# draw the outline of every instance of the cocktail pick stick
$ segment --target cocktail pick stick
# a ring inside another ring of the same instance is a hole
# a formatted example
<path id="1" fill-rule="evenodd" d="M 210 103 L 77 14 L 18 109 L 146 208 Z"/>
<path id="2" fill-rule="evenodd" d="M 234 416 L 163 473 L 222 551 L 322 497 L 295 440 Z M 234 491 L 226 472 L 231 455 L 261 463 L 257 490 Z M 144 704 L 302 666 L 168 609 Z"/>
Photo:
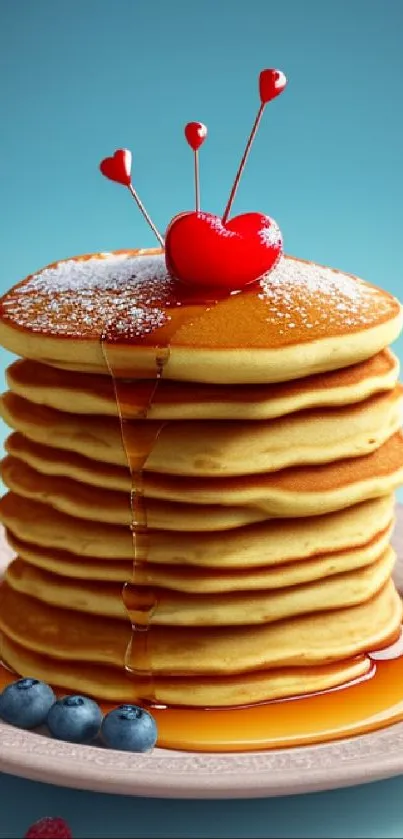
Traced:
<path id="1" fill-rule="evenodd" d="M 260 105 L 241 160 L 230 194 L 228 201 L 223 214 L 222 220 L 225 225 L 231 210 L 232 206 L 247 159 L 258 129 L 266 104 L 273 99 L 282 93 L 286 86 L 287 82 L 285 74 L 281 71 L 273 69 L 267 69 L 260 72 L 259 85 Z"/>
<path id="2" fill-rule="evenodd" d="M 131 179 L 131 171 L 132 155 L 130 151 L 126 149 L 120 149 L 115 151 L 114 155 L 101 161 L 99 168 L 102 174 L 109 179 L 127 187 L 131 195 L 137 204 L 137 206 L 159 242 L 163 249 L 165 245 L 165 242 L 144 206 L 137 192 L 133 186 Z"/>
<path id="3" fill-rule="evenodd" d="M 195 190 L 195 207 L 197 213 L 200 209 L 200 190 L 199 167 L 199 149 L 207 137 L 207 127 L 203 124 L 199 122 L 190 122 L 185 127 L 184 131 L 186 139 L 194 154 L 194 168 Z"/>

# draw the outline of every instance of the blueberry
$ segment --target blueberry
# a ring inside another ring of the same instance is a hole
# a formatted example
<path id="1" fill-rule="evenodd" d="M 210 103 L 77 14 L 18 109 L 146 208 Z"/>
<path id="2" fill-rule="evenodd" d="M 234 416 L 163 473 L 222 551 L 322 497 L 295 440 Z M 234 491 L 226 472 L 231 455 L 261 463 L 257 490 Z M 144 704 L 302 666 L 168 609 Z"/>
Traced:
<path id="1" fill-rule="evenodd" d="M 27 729 L 36 728 L 45 722 L 50 709 L 56 700 L 55 696 L 51 688 L 44 682 L 31 678 L 23 678 L 7 686 L 0 695 L 0 718 L 9 723 L 20 728 Z"/>
<path id="2" fill-rule="evenodd" d="M 113 749 L 137 752 L 146 752 L 153 748 L 157 740 L 157 726 L 154 717 L 147 711 L 135 705 L 124 704 L 109 712 L 104 718 L 101 729 L 101 736 L 105 744 Z"/>
<path id="3" fill-rule="evenodd" d="M 101 710 L 96 702 L 86 697 L 75 695 L 63 697 L 54 704 L 50 710 L 47 719 L 47 725 L 52 736 L 57 739 L 80 744 L 89 743 L 96 737 L 99 732 L 103 717 Z"/>

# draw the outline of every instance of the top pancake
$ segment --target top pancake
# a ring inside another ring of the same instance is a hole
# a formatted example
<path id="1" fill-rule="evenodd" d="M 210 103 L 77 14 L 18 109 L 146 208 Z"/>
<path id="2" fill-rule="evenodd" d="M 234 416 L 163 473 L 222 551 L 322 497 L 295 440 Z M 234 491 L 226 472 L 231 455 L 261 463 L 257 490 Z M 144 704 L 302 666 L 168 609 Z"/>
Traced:
<path id="1" fill-rule="evenodd" d="M 203 304 L 190 298 L 187 302 L 177 296 L 183 292 L 167 274 L 163 255 L 158 251 L 129 251 L 117 253 L 89 255 L 55 263 L 22 282 L 3 297 L 0 304 L 0 343 L 19 355 L 67 369 L 99 373 L 108 373 L 101 338 L 106 344 L 108 361 L 116 375 L 149 378 L 156 373 L 156 350 L 164 359 L 164 378 L 207 383 L 265 383 L 289 380 L 350 365 L 370 357 L 391 343 L 399 334 L 402 324 L 402 310 L 397 300 L 389 294 L 355 277 L 311 263 L 284 256 L 277 268 L 243 293 Z"/>

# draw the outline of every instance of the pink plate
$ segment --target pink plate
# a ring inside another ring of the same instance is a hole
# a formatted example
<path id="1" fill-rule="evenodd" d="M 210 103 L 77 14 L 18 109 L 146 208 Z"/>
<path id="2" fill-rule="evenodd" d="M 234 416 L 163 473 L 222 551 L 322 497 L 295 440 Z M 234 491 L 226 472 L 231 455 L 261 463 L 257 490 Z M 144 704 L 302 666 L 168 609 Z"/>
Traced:
<path id="1" fill-rule="evenodd" d="M 391 777 L 403 773 L 403 722 L 377 732 L 326 744 L 266 752 L 221 754 L 181 752 L 156 749 L 149 755 L 140 755 L 86 746 L 77 746 L 51 739 L 44 735 L 20 730 L 0 722 L 0 771 L 26 778 L 73 788 L 127 795 L 173 798 L 251 798 L 286 795 L 345 787 Z M 399 506 L 394 543 L 399 555 L 395 576 L 399 590 L 403 592 L 403 506 Z M 10 559 L 10 552 L 2 540 L 0 551 L 0 572 Z"/>

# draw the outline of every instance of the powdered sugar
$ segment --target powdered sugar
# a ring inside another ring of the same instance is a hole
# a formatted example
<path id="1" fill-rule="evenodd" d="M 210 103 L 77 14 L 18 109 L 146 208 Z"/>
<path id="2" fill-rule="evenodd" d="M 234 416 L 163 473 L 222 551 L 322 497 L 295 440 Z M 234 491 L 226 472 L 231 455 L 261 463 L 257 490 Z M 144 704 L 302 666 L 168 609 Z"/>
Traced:
<path id="1" fill-rule="evenodd" d="M 148 335 L 163 326 L 168 321 L 167 305 L 172 298 L 173 282 L 166 270 L 164 256 L 128 252 L 117 254 L 108 253 L 60 262 L 37 273 L 4 296 L 1 305 L 1 319 L 34 332 L 70 337 L 99 337 L 113 332 L 116 337 L 137 338 Z M 262 278 L 258 287 L 258 297 L 267 307 L 268 343 L 277 336 L 282 336 L 281 341 L 298 340 L 335 331 L 363 328 L 390 316 L 396 312 L 396 301 L 388 294 L 346 274 L 314 264 L 283 257 L 272 272 Z"/>
<path id="2" fill-rule="evenodd" d="M 287 328 L 298 329 L 299 333 L 314 328 L 316 333 L 322 334 L 335 328 L 357 328 L 376 323 L 394 307 L 394 299 L 383 291 L 368 284 L 361 280 L 333 269 L 283 256 L 272 272 L 262 279 L 260 299 L 266 302 L 268 307 L 268 323 L 278 327 L 282 318 L 288 319 Z"/>
<path id="3" fill-rule="evenodd" d="M 259 237 L 264 244 L 268 247 L 275 247 L 282 244 L 282 235 L 280 229 L 275 221 L 271 220 L 270 227 L 263 227 L 259 232 Z"/>
<path id="4" fill-rule="evenodd" d="M 56 264 L 32 276 L 30 280 L 20 288 L 20 293 L 35 291 L 48 294 L 66 292 L 76 292 L 82 297 L 91 297 L 94 290 L 108 291 L 117 293 L 126 291 L 129 284 L 138 302 L 150 303 L 166 299 L 172 282 L 168 274 L 163 257 L 144 255 L 124 254 L 104 254 L 86 259 L 70 259 Z"/>
<path id="5" fill-rule="evenodd" d="M 13 290 L 2 300 L 2 319 L 10 319 L 19 327 L 28 327 L 31 331 L 73 337 L 83 337 L 106 334 L 113 329 L 114 333 L 130 338 L 148 334 L 166 323 L 165 305 L 169 299 L 173 281 L 167 273 L 163 257 L 124 253 L 120 254 L 101 254 L 95 257 L 60 262 L 34 275 L 25 283 Z"/>

